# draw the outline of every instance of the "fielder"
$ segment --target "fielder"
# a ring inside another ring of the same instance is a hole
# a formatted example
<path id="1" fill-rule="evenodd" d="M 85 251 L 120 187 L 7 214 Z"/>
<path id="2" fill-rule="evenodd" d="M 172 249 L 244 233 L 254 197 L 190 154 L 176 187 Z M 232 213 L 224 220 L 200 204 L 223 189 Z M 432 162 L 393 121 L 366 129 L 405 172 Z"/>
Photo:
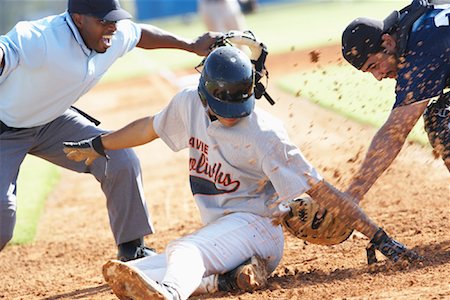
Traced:
<path id="1" fill-rule="evenodd" d="M 231 46 L 223 46 L 215 49 L 205 58 L 198 86 L 187 88 L 178 93 L 164 109 L 155 115 L 137 120 L 115 132 L 97 136 L 85 141 L 65 143 L 68 158 L 90 164 L 100 157 L 109 155 L 110 151 L 141 145 L 152 141 L 159 137 L 174 151 L 189 148 L 189 169 L 191 189 L 205 226 L 196 231 L 169 243 L 164 253 L 124 263 L 116 260 L 106 263 L 103 269 L 104 277 L 116 295 L 121 299 L 186 299 L 195 292 L 211 292 L 236 287 L 247 276 L 245 283 L 253 284 L 251 280 L 259 281 L 256 285 L 263 287 L 269 274 L 276 268 L 282 257 L 284 242 L 283 232 L 280 221 L 300 237 L 304 236 L 303 224 L 316 231 L 328 220 L 335 217 L 338 210 L 352 210 L 351 217 L 345 220 L 346 228 L 355 228 L 369 236 L 371 245 L 393 261 L 417 259 L 417 255 L 388 236 L 383 230 L 373 223 L 353 201 L 327 183 L 290 140 L 281 122 L 263 110 L 255 108 L 255 74 L 251 59 L 240 50 Z M 326 209 L 321 211 L 306 198 L 295 199 L 305 192 L 325 205 Z M 239 266 L 252 264 L 255 274 L 248 274 Z M 352 231 L 346 229 L 340 238 L 345 240 Z"/>
<path id="2" fill-rule="evenodd" d="M 432 5 L 422 0 L 414 0 L 410 5 L 399 11 L 395 11 L 382 21 L 366 18 L 358 18 L 349 24 L 342 36 L 342 53 L 346 60 L 356 68 L 364 72 L 370 72 L 378 80 L 389 78 L 396 79 L 396 99 L 389 117 L 373 138 L 362 164 L 346 191 L 359 202 L 375 182 L 391 164 L 401 150 L 409 133 L 422 115 L 429 140 L 436 153 L 442 157 L 446 166 L 450 170 L 450 93 L 448 89 L 450 85 L 450 1 L 446 0 L 447 4 Z"/>
<path id="3" fill-rule="evenodd" d="M 127 260 L 153 254 L 143 243 L 143 237 L 154 232 L 146 206 L 142 187 L 139 160 L 131 149 L 110 152 L 111 159 L 106 169 L 106 159 L 100 159 L 88 167 L 83 164 L 68 160 L 62 150 L 62 141 L 83 139 L 106 132 L 95 124 L 96 120 L 70 106 L 92 88 L 116 60 L 136 47 L 147 49 L 164 48 L 177 48 L 203 55 L 209 53 L 209 46 L 216 40 L 212 33 L 207 33 L 193 41 L 183 39 L 153 26 L 137 24 L 129 20 L 132 16 L 121 8 L 117 0 L 68 0 L 68 12 L 29 22 L 19 22 L 8 34 L 0 36 L 0 162 L 1 169 L 0 184 L 0 250 L 4 248 L 13 235 L 16 219 L 16 203 L 17 177 L 21 163 L 27 154 L 35 155 L 62 167 L 81 173 L 90 173 L 99 181 L 106 198 L 111 228 L 118 247 L 118 259 Z"/>

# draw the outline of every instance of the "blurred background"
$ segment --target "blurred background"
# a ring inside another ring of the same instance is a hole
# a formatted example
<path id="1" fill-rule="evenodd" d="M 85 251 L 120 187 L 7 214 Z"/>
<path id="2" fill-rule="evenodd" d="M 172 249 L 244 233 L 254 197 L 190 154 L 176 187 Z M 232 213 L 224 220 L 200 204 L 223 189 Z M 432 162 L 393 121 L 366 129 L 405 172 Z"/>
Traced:
<path id="1" fill-rule="evenodd" d="M 63 12 L 67 6 L 67 0 L 0 0 L 0 34 L 4 34 L 10 30 L 19 20 L 31 20 Z M 136 20 L 141 21 L 147 21 L 160 18 L 177 16 L 189 19 L 196 16 L 197 12 L 197 0 L 121 0 L 120 2 L 123 7 L 133 14 Z M 296 2 L 304 2 L 304 0 L 258 0 L 258 5 L 263 5 L 271 3 Z M 315 2 L 310 0 L 307 2 Z"/>

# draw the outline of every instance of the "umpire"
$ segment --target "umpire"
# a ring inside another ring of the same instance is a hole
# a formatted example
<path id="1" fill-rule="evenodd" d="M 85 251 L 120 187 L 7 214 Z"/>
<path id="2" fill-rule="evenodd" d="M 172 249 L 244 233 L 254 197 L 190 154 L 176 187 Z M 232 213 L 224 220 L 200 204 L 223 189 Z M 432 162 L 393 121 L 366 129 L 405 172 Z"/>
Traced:
<path id="1" fill-rule="evenodd" d="M 106 197 L 110 224 L 118 249 L 118 258 L 124 261 L 154 254 L 144 245 L 143 237 L 154 232 L 147 210 L 142 186 L 140 164 L 134 152 L 128 149 L 108 153 L 112 160 L 100 159 L 87 168 L 83 162 L 75 162 L 67 159 L 62 148 L 62 141 L 83 139 L 106 132 L 97 126 L 97 120 L 70 106 L 92 88 L 115 61 L 135 47 L 147 49 L 164 48 L 175 48 L 193 52 L 202 56 L 208 53 L 209 47 L 215 40 L 212 33 L 207 33 L 192 41 L 183 39 L 153 26 L 137 24 L 129 20 L 132 16 L 120 7 L 118 0 L 69 0 L 67 12 L 30 22 L 19 22 L 8 34 L 0 36 L 0 233 L 0 250 L 2 250 L 12 237 L 16 219 L 16 184 L 20 166 L 27 154 L 35 155 L 62 167 L 81 173 L 91 173 L 99 182 Z"/>
<path id="2" fill-rule="evenodd" d="M 450 170 L 450 94 L 447 90 L 450 82 L 450 4 L 431 5 L 425 0 L 414 0 L 410 5 L 399 11 L 395 11 L 382 21 L 365 18 L 358 18 L 348 25 L 342 36 L 342 52 L 346 60 L 356 68 L 364 72 L 370 72 L 377 80 L 396 78 L 396 99 L 389 117 L 374 137 L 360 169 L 352 181 L 347 191 L 360 201 L 364 195 L 394 160 L 402 148 L 409 133 L 422 115 L 430 142 L 436 153 L 442 157 L 446 166 Z"/>

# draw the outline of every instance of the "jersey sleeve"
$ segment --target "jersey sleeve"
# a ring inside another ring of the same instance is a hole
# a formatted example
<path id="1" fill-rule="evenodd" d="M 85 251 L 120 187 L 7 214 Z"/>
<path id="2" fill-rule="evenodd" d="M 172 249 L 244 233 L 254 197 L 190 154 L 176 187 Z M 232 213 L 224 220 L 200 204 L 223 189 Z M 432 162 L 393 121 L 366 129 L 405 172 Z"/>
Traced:
<path id="1" fill-rule="evenodd" d="M 4 53 L 4 59 L 5 63 L 3 71 L 0 75 L 0 83 L 4 81 L 12 71 L 16 69 L 19 64 L 22 64 L 30 68 L 36 68 L 40 66 L 45 59 L 46 51 L 46 46 L 45 41 L 42 37 L 42 33 L 38 29 L 28 22 L 19 22 L 12 30 L 5 35 L 0 36 L 0 47 Z"/>
<path id="2" fill-rule="evenodd" d="M 118 30 L 117 35 L 122 41 L 123 48 L 120 56 L 124 55 L 136 47 L 136 46 L 140 40 L 141 36 L 141 27 L 137 24 L 129 20 L 120 20 L 117 26 Z"/>
<path id="3" fill-rule="evenodd" d="M 155 115 L 153 125 L 155 131 L 162 140 L 174 151 L 182 150 L 188 146 L 188 118 L 189 120 L 187 103 L 189 102 L 187 95 L 183 92 L 176 94 L 167 106 L 161 111 Z"/>
<path id="4" fill-rule="evenodd" d="M 264 158 L 262 162 L 262 168 L 274 187 L 278 195 L 278 201 L 282 202 L 291 200 L 299 196 L 309 190 L 311 186 L 323 179 L 316 169 L 310 164 L 301 152 L 299 148 L 294 145 L 287 138 L 277 142 L 269 153 Z"/>

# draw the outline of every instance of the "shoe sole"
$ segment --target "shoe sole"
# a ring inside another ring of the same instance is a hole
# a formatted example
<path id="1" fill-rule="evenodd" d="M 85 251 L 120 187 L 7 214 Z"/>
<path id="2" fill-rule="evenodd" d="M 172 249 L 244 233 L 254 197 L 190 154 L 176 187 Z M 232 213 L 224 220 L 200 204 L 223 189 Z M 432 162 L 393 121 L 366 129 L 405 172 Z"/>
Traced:
<path id="1" fill-rule="evenodd" d="M 111 260 L 104 265 L 102 270 L 104 278 L 116 296 L 122 300 L 136 300 L 147 299 L 151 300 L 155 299 L 167 299 L 164 295 L 165 293 L 157 283 L 146 276 L 138 270 L 129 266 L 123 262 L 118 260 Z"/>
<path id="2" fill-rule="evenodd" d="M 250 262 L 239 267 L 236 274 L 236 282 L 239 288 L 244 291 L 248 292 L 252 292 L 259 289 L 266 288 L 267 284 L 268 273 L 265 261 L 257 256 L 253 256 L 250 260 Z"/>

